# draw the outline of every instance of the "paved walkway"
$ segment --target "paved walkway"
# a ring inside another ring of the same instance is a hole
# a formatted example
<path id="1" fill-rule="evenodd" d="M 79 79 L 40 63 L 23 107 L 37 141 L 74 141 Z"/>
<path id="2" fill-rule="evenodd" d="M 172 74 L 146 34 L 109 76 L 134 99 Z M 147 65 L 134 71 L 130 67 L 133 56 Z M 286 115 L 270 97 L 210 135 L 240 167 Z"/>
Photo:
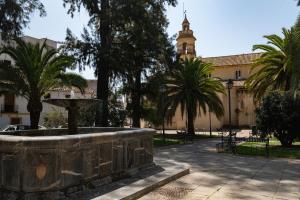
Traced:
<path id="1" fill-rule="evenodd" d="M 219 141 L 215 140 L 203 140 L 203 141 L 188 145 L 182 146 L 175 146 L 166 148 L 156 149 L 156 154 L 155 159 L 158 164 L 164 166 L 168 166 L 180 163 L 185 165 L 191 168 L 191 174 L 181 178 L 152 192 L 139 200 L 172 200 L 181 199 L 192 200 L 213 199 L 217 200 L 234 199 L 253 199 L 258 200 L 262 199 L 293 200 L 300 200 L 300 160 L 278 159 L 271 159 L 235 156 L 227 154 L 219 154 L 215 152 L 215 144 Z"/>

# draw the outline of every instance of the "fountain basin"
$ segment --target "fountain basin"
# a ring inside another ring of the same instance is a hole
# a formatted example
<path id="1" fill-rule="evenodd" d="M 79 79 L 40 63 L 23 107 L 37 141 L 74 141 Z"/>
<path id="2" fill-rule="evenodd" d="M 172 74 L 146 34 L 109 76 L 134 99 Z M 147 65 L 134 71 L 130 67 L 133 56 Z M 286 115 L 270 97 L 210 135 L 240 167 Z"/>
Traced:
<path id="1" fill-rule="evenodd" d="M 11 135 L 0 135 L 0 193 L 13 193 L 17 194 L 36 193 L 54 191 L 64 191 L 68 188 L 92 182 L 98 180 L 118 179 L 127 174 L 153 163 L 153 154 L 152 135 L 156 132 L 151 129 L 100 128 L 78 128 L 79 134 L 74 135 L 70 135 L 66 129 L 60 129 L 12 132 Z"/>

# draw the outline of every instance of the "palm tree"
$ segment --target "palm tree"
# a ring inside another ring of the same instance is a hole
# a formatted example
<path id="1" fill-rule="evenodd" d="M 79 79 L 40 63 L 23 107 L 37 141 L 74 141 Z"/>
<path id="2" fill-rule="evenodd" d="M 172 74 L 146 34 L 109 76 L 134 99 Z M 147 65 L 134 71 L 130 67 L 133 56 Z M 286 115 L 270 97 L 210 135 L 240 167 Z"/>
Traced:
<path id="1" fill-rule="evenodd" d="M 0 55 L 5 54 L 9 56 L 15 62 L 11 64 L 0 63 L 0 91 L 4 92 L 4 91 L 13 93 L 22 96 L 28 100 L 27 109 L 30 113 L 31 127 L 33 129 L 37 129 L 42 108 L 42 104 L 41 99 L 50 89 L 63 86 L 73 86 L 79 88 L 82 93 L 87 85 L 86 80 L 79 75 L 72 73 L 66 73 L 66 69 L 71 68 L 74 64 L 74 58 L 67 56 L 58 54 L 57 50 L 47 47 L 46 40 L 41 44 L 35 44 L 27 43 L 20 38 L 14 40 L 16 44 L 3 47 L 0 51 Z"/>
<path id="2" fill-rule="evenodd" d="M 265 93 L 271 90 L 282 90 L 287 91 L 291 88 L 292 68 L 291 56 L 290 39 L 293 31 L 284 28 L 282 29 L 283 37 L 276 35 L 263 36 L 268 40 L 267 44 L 253 45 L 253 51 L 258 50 L 263 51 L 262 55 L 257 59 L 253 63 L 252 71 L 257 71 L 251 75 L 246 82 L 246 85 L 253 94 L 255 99 L 261 99 Z"/>
<path id="3" fill-rule="evenodd" d="M 189 134 L 194 134 L 194 121 L 198 115 L 205 114 L 209 111 L 215 114 L 219 118 L 224 115 L 224 110 L 223 105 L 218 93 L 224 93 L 224 87 L 220 80 L 215 78 L 211 78 L 210 75 L 212 73 L 213 69 L 212 65 L 207 63 L 202 62 L 200 59 L 185 59 L 182 64 L 180 68 L 172 70 L 167 78 L 166 83 L 166 108 L 168 108 L 168 112 L 170 117 L 175 115 L 176 109 L 180 106 L 182 118 L 185 112 L 187 113 L 187 126 Z"/>
<path id="4" fill-rule="evenodd" d="M 292 72 L 291 89 L 294 93 L 298 91 L 299 91 L 300 87 L 300 16 L 298 16 L 298 18 L 295 24 L 292 28 L 291 31 L 292 33 L 290 39 L 289 47 L 291 54 Z"/>

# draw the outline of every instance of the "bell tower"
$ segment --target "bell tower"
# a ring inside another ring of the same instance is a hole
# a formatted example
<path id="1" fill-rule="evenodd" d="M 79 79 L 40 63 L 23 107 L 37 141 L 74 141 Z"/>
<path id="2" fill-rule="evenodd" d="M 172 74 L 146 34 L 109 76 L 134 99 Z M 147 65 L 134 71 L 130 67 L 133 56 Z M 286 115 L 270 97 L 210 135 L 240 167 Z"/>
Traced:
<path id="1" fill-rule="evenodd" d="M 179 31 L 179 34 L 177 38 L 177 52 L 180 56 L 181 59 L 189 58 L 188 59 L 194 58 L 196 57 L 196 53 L 195 46 L 196 39 L 193 34 L 193 32 L 190 28 L 190 24 L 187 18 L 186 13 L 185 16 L 183 23 L 182 21 L 182 29 L 183 30 Z"/>

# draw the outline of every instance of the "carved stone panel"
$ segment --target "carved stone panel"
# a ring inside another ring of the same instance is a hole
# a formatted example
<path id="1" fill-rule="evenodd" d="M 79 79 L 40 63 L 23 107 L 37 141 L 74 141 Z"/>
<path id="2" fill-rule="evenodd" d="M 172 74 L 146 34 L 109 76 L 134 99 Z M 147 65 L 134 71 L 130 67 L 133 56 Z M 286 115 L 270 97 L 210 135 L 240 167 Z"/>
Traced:
<path id="1" fill-rule="evenodd" d="M 112 171 L 112 142 L 108 143 L 100 144 L 99 147 L 99 171 L 101 177 L 105 177 L 111 175 Z"/>
<path id="2" fill-rule="evenodd" d="M 129 169 L 135 167 L 135 163 L 134 159 L 135 153 L 135 149 L 140 147 L 140 142 L 137 140 L 130 140 L 128 141 L 127 150 L 127 168 Z"/>
<path id="3" fill-rule="evenodd" d="M 153 162 L 153 147 L 152 138 L 146 137 L 142 139 L 142 146 L 145 150 L 145 161 L 146 163 L 150 163 Z"/>
<path id="4" fill-rule="evenodd" d="M 119 141 L 118 142 L 114 142 L 113 145 L 113 172 L 116 173 L 123 171 L 124 167 L 124 149 L 123 142 Z"/>
<path id="5" fill-rule="evenodd" d="M 61 173 L 63 178 L 62 187 L 72 186 L 75 185 L 80 184 L 80 180 L 81 180 L 83 176 L 82 169 L 82 151 L 79 149 L 71 149 L 74 151 L 66 151 L 62 152 L 62 159 L 61 164 L 62 162 L 62 168 Z"/>
<path id="6" fill-rule="evenodd" d="M 83 151 L 83 158 L 82 163 L 83 161 L 83 167 L 84 179 L 87 180 L 91 179 L 98 176 L 99 175 L 98 158 L 98 152 L 96 147 L 91 147 L 91 148 L 84 150 Z"/>
<path id="7" fill-rule="evenodd" d="M 26 192 L 32 192 L 44 190 L 52 190 L 58 188 L 60 185 L 60 176 L 59 178 L 60 172 L 60 160 L 59 155 L 56 150 L 46 149 L 32 149 L 34 150 L 29 150 L 25 152 L 25 157 L 23 169 L 23 190 Z"/>
<path id="8" fill-rule="evenodd" d="M 2 158 L 2 174 L 3 174 L 2 178 L 3 182 L 3 186 L 4 188 L 9 190 L 18 191 L 22 188 L 20 188 L 20 183 L 21 165 L 21 161 L 19 160 L 19 156 L 15 154 L 4 154 Z"/>
<path id="9" fill-rule="evenodd" d="M 136 148 L 134 151 L 134 160 L 135 166 L 139 167 L 140 166 L 144 165 L 145 163 L 145 149 L 141 147 L 142 148 Z"/>

